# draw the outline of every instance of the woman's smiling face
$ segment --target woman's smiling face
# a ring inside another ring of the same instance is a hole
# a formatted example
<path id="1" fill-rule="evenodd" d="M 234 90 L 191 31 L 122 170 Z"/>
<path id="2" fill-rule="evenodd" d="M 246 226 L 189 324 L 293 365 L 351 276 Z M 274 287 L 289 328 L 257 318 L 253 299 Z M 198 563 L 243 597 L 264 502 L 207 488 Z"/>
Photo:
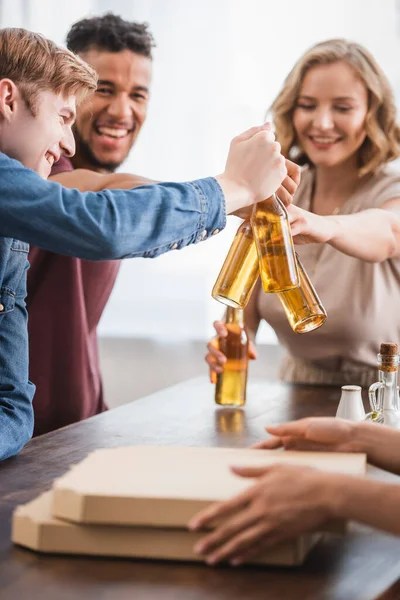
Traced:
<path id="1" fill-rule="evenodd" d="M 314 166 L 334 167 L 353 159 L 366 138 L 365 122 L 368 109 L 368 94 L 365 86 L 351 66 L 342 60 L 331 64 L 314 66 L 308 70 L 302 83 L 293 116 L 293 123 L 298 143 Z"/>

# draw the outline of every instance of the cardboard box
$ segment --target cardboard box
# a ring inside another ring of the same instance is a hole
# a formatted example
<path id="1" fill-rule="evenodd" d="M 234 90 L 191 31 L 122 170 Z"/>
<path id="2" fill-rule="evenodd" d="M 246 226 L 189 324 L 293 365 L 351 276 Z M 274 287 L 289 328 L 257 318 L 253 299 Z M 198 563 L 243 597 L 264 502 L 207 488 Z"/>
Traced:
<path id="1" fill-rule="evenodd" d="M 127 525 L 185 528 L 191 517 L 214 501 L 226 500 L 254 484 L 254 480 L 236 476 L 229 470 L 231 465 L 261 466 L 277 463 L 287 463 L 311 466 L 322 470 L 364 476 L 366 469 L 366 458 L 364 454 L 274 451 L 263 450 L 169 446 L 165 447 L 138 446 L 96 450 L 54 483 L 52 513 L 56 517 L 77 523 Z"/>
<path id="2" fill-rule="evenodd" d="M 195 533 L 187 530 L 166 528 L 78 525 L 55 519 L 51 514 L 52 492 L 47 492 L 27 504 L 19 507 L 14 511 L 12 523 L 12 542 L 38 552 L 117 557 L 128 557 L 190 561 L 202 561 L 201 557 L 193 553 L 193 546 L 204 534 Z M 271 549 L 261 558 L 253 563 L 257 564 L 283 566 L 300 565 L 322 534 L 312 534 L 279 545 Z"/>

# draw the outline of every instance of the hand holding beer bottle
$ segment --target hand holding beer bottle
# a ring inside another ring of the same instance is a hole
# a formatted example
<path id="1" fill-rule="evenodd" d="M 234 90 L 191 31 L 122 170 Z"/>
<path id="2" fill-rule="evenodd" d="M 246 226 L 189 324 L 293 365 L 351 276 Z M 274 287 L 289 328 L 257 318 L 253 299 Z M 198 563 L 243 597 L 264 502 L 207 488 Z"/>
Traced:
<path id="1" fill-rule="evenodd" d="M 223 373 L 225 365 L 229 358 L 226 354 L 229 334 L 235 334 L 235 326 L 238 333 L 244 326 L 239 323 L 238 325 L 227 323 L 229 316 L 227 315 L 226 321 L 215 321 L 214 325 L 217 335 L 207 345 L 208 352 L 205 359 L 210 369 L 210 381 L 215 384 L 219 375 Z M 255 345 L 253 341 L 249 339 L 247 330 L 246 332 L 246 348 L 247 358 L 253 360 L 257 359 L 257 354 Z M 244 343 L 238 345 L 239 350 L 236 348 L 236 354 L 240 354 L 242 361 L 245 357 L 243 350 L 239 347 Z M 233 309 L 228 308 L 227 311 L 232 311 Z"/>

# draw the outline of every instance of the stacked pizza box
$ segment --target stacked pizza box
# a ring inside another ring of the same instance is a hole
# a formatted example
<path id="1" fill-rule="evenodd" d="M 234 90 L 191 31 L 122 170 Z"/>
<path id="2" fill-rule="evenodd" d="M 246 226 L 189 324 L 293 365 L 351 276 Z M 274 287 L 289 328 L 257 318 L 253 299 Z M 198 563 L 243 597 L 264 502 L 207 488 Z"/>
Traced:
<path id="1" fill-rule="evenodd" d="M 324 470 L 359 475 L 366 474 L 366 457 L 362 454 L 295 452 L 221 448 L 136 446 L 96 450 L 55 482 L 51 490 L 25 505 L 16 508 L 13 516 L 12 539 L 14 543 L 42 553 L 53 553 L 194 561 L 203 559 L 193 552 L 193 546 L 205 533 L 188 531 L 187 525 L 191 517 L 215 501 L 227 500 L 254 484 L 254 480 L 235 476 L 230 469 L 231 465 L 261 466 L 280 462 L 310 466 Z M 316 533 L 281 544 L 269 550 L 254 563 L 273 565 L 299 565 L 322 534 Z"/>

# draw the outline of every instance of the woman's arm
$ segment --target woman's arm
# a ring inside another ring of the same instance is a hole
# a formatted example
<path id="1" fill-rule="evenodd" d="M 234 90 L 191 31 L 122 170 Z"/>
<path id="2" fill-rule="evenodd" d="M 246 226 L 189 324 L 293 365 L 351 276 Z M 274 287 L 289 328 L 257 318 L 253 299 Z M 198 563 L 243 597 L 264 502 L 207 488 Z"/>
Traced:
<path id="1" fill-rule="evenodd" d="M 380 208 L 372 208 L 351 215 L 321 216 L 292 205 L 287 208 L 291 225 L 292 234 L 296 244 L 316 243 L 327 243 L 347 255 L 370 262 L 381 262 L 387 259 L 400 256 L 400 199 L 396 198 L 387 202 Z"/>
<path id="2" fill-rule="evenodd" d="M 331 417 L 310 417 L 274 426 L 267 426 L 265 430 L 272 435 L 257 444 L 253 448 L 266 449 L 275 449 L 281 447 L 290 450 L 304 450 L 340 452 L 361 452 L 366 454 L 369 463 L 400 476 L 400 431 L 386 426 L 363 422 L 359 423 Z"/>
<path id="3" fill-rule="evenodd" d="M 269 547 L 320 527 L 327 519 L 336 518 L 354 520 L 400 536 L 400 486 L 358 477 L 323 472 L 306 467 L 277 464 L 269 467 L 236 467 L 231 470 L 238 476 L 254 478 L 254 485 L 230 500 L 213 504 L 191 519 L 189 529 L 196 530 L 217 526 L 212 532 L 207 534 L 195 545 L 194 552 L 203 555 L 210 565 L 227 560 L 236 565 L 262 555 Z"/>

